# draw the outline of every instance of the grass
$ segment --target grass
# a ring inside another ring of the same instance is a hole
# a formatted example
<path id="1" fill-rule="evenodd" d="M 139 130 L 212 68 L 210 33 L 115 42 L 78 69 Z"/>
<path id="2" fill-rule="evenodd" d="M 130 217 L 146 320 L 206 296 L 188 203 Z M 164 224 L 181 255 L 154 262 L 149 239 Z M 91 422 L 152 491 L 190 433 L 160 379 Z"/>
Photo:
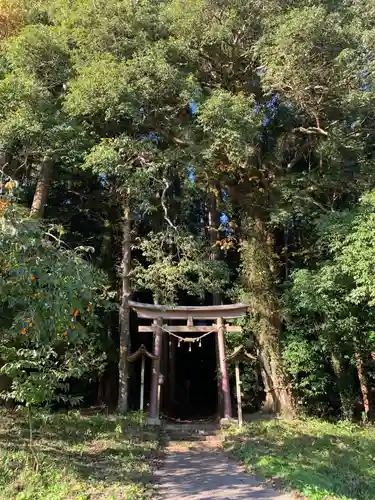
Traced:
<path id="1" fill-rule="evenodd" d="M 294 421 L 272 420 L 270 421 L 256 421 L 245 425 L 242 430 L 232 429 L 226 439 L 225 447 L 232 452 L 245 463 L 249 471 L 265 478 L 271 479 L 298 492 L 305 498 L 312 500 L 354 499 L 359 500 L 375 500 L 375 428 L 370 426 L 362 427 L 347 423 L 330 423 L 318 420 L 298 420 Z"/>
<path id="2" fill-rule="evenodd" d="M 157 455 L 158 445 L 158 436 L 149 429 L 140 426 L 137 415 L 125 417 L 96 414 L 88 416 L 75 412 L 52 414 L 38 414 L 34 419 L 34 437 L 33 454 L 29 449 L 27 419 L 21 413 L 1 411 L 0 416 L 0 499 L 31 500 L 89 500 L 137 500 L 151 498 L 152 484 L 151 464 Z"/>

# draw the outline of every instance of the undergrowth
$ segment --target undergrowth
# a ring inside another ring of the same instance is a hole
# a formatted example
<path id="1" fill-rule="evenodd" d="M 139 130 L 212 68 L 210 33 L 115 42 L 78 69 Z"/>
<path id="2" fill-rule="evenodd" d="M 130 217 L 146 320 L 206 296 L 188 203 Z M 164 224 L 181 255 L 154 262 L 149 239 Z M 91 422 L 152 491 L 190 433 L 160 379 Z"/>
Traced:
<path id="1" fill-rule="evenodd" d="M 75 412 L 53 414 L 41 413 L 34 418 L 34 433 L 33 450 L 29 447 L 27 420 L 17 412 L 2 411 L 0 417 L 0 499 L 33 500 L 60 500 L 113 499 L 136 500 L 150 498 L 152 487 L 152 462 L 156 457 L 158 446 L 158 436 L 151 430 L 140 426 L 137 414 L 125 417 L 115 416 L 106 416 L 101 414 L 85 415 Z"/>
<path id="2" fill-rule="evenodd" d="M 224 446 L 231 451 L 246 464 L 248 470 L 261 476 L 291 488 L 310 500 L 331 500 L 335 499 L 375 500 L 375 428 L 371 426 L 360 427 L 347 422 L 331 423 L 320 420 L 311 419 L 290 421 L 283 420 L 257 421 L 246 424 L 242 429 L 231 429 Z"/>

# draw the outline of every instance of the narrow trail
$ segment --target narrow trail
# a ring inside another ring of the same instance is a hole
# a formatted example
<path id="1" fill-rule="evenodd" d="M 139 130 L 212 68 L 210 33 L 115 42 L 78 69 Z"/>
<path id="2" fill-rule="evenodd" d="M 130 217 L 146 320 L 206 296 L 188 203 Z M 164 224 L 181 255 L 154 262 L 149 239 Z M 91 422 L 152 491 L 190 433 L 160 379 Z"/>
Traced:
<path id="1" fill-rule="evenodd" d="M 210 439 L 186 442 L 171 441 L 166 450 L 166 455 L 162 468 L 156 473 L 158 481 L 157 493 L 155 498 L 162 500 L 243 500 L 247 499 L 258 500 L 292 500 L 290 495 L 272 490 L 260 482 L 253 475 L 245 473 L 245 468 L 236 461 L 224 453 L 220 448 L 221 440 L 219 436 L 210 436 Z"/>

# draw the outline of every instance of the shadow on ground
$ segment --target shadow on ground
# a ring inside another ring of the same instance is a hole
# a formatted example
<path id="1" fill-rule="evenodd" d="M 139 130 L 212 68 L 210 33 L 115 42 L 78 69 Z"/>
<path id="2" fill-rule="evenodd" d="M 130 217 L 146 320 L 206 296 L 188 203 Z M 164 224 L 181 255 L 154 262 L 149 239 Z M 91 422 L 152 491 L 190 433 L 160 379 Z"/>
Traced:
<path id="1" fill-rule="evenodd" d="M 152 479 L 151 464 L 158 458 L 158 436 L 154 431 L 140 426 L 130 418 L 112 416 L 108 417 L 101 415 L 85 417 L 77 413 L 35 416 L 34 427 L 33 454 L 37 459 L 38 473 L 33 472 L 34 482 L 45 482 L 47 473 L 50 477 L 63 477 L 68 481 L 82 485 L 86 484 L 117 488 L 137 484 L 147 485 Z M 0 434 L 0 453 L 7 465 L 0 474 L 0 486 L 12 488 L 12 483 L 21 492 L 25 481 L 22 475 L 30 460 L 29 436 L 27 422 L 20 414 L 3 413 Z"/>
<path id="2" fill-rule="evenodd" d="M 350 426 L 346 429 L 337 425 L 337 434 L 326 432 L 320 432 L 313 428 L 310 432 L 292 424 L 288 425 L 275 423 L 252 423 L 239 435 L 229 436 L 226 441 L 225 448 L 243 461 L 249 470 L 268 478 L 275 478 L 310 498 L 354 498 L 358 500 L 373 500 L 375 489 L 375 429 Z M 334 431 L 336 427 L 332 424 L 322 424 Z"/>
<path id="3" fill-rule="evenodd" d="M 289 496 L 272 490 L 261 484 L 254 476 L 245 473 L 243 469 L 233 460 L 220 451 L 214 450 L 207 451 L 199 450 L 173 450 L 167 454 L 162 470 L 158 474 L 160 479 L 159 494 L 163 500 L 183 499 L 196 500 L 230 500 L 260 499 L 288 500 Z"/>

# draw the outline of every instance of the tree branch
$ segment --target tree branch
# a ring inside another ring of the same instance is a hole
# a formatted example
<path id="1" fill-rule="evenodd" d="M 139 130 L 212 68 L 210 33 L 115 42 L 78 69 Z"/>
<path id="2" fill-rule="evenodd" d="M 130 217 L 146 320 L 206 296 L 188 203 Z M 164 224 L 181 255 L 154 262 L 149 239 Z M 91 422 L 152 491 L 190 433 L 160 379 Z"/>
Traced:
<path id="1" fill-rule="evenodd" d="M 328 137 L 328 132 L 318 127 L 309 127 L 307 128 L 303 127 L 299 127 L 292 130 L 294 133 L 298 132 L 303 134 L 312 135 L 320 135 L 324 137 Z"/>
<path id="2" fill-rule="evenodd" d="M 165 186 L 162 192 L 161 199 L 161 204 L 164 211 L 164 217 L 166 221 L 173 229 L 177 231 L 177 228 L 172 222 L 168 215 L 168 209 L 166 203 L 166 194 L 171 184 L 170 183 L 165 177 L 163 177 L 163 181 L 165 185 Z"/>

